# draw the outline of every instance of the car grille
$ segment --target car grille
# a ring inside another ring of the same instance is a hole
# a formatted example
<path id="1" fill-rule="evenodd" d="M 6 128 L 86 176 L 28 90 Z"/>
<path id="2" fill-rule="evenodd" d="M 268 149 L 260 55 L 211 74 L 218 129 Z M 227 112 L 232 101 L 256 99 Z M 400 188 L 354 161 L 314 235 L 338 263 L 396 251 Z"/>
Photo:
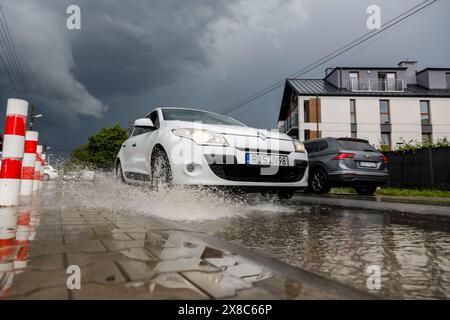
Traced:
<path id="1" fill-rule="evenodd" d="M 261 172 L 262 166 L 254 166 L 235 164 L 210 164 L 211 170 L 220 178 L 231 181 L 248 182 L 275 182 L 282 183 L 297 182 L 303 179 L 307 165 L 306 161 L 299 163 L 293 167 L 279 167 L 277 173 L 272 175 L 262 175 Z"/>

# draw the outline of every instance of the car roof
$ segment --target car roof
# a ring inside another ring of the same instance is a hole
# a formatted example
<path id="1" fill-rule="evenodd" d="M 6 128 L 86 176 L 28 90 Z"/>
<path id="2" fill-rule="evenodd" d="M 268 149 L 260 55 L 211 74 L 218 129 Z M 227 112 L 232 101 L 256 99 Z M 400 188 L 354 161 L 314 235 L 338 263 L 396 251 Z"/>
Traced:
<path id="1" fill-rule="evenodd" d="M 337 138 L 333 137 L 324 137 L 326 138 L 321 138 L 309 140 L 308 140 L 303 143 L 309 143 L 323 141 L 329 140 L 340 141 L 352 141 L 356 142 L 369 143 L 369 141 L 363 139 L 344 137 Z"/>

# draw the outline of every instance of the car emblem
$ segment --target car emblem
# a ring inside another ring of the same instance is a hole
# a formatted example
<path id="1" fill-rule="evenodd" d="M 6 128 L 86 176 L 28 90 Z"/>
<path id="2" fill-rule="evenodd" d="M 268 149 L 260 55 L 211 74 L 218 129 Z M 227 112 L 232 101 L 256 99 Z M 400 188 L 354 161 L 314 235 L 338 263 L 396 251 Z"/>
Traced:
<path id="1" fill-rule="evenodd" d="M 364 157 L 369 158 L 369 155 L 367 154 L 364 155 L 366 156 Z"/>
<path id="2" fill-rule="evenodd" d="M 268 137 L 264 134 L 260 132 L 258 132 L 258 137 L 263 140 L 266 140 L 267 138 Z"/>

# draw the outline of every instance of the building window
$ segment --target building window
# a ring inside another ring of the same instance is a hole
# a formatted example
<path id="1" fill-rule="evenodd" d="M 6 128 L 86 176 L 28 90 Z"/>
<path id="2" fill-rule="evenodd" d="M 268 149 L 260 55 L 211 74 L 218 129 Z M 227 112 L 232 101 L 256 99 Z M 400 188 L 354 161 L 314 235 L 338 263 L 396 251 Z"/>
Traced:
<path id="1" fill-rule="evenodd" d="M 359 72 L 349 72 L 349 79 L 350 89 L 353 90 L 359 90 Z"/>
<path id="2" fill-rule="evenodd" d="M 304 103 L 304 122 L 310 122 L 310 105 L 309 100 L 305 100 Z"/>
<path id="3" fill-rule="evenodd" d="M 447 72 L 446 74 L 447 88 L 450 89 L 450 72 Z"/>
<path id="4" fill-rule="evenodd" d="M 422 143 L 432 143 L 432 134 L 430 133 L 422 133 Z"/>
<path id="5" fill-rule="evenodd" d="M 388 147 L 388 149 L 391 149 L 391 134 L 389 133 L 381 133 L 381 142 L 382 146 Z"/>
<path id="6" fill-rule="evenodd" d="M 356 124 L 356 101 L 355 99 L 351 99 L 350 102 L 350 112 L 351 122 L 352 124 Z"/>
<path id="7" fill-rule="evenodd" d="M 380 103 L 380 123 L 383 124 L 389 124 L 390 122 L 390 111 L 389 100 L 380 100 L 379 105 Z"/>
<path id="8" fill-rule="evenodd" d="M 304 131 L 304 137 L 305 137 L 304 141 L 306 141 L 321 138 L 322 136 L 322 135 L 321 131 L 316 131 L 307 129 L 307 130 Z"/>
<path id="9" fill-rule="evenodd" d="M 423 100 L 421 101 L 420 102 L 421 125 L 429 125 L 431 124 L 430 117 L 430 102 L 427 100 Z"/>

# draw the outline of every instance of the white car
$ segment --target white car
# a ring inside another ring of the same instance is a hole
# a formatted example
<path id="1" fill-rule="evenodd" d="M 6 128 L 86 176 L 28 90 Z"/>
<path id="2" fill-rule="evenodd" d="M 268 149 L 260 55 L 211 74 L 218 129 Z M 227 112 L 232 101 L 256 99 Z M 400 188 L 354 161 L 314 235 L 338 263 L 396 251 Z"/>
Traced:
<path id="1" fill-rule="evenodd" d="M 175 185 L 221 186 L 268 193 L 277 193 L 280 198 L 291 198 L 296 190 L 306 188 L 308 177 L 308 157 L 303 144 L 287 135 L 274 131 L 251 128 L 234 119 L 215 113 L 192 109 L 163 107 L 155 109 L 146 117 L 135 121 L 131 137 L 123 143 L 116 160 L 116 177 L 126 183 L 131 183 L 137 180 L 146 181 L 155 189 Z"/>
<path id="2" fill-rule="evenodd" d="M 59 173 L 57 169 L 50 165 L 48 165 L 44 167 L 44 175 L 43 177 L 45 181 L 51 180 L 55 179 L 59 177 Z"/>

